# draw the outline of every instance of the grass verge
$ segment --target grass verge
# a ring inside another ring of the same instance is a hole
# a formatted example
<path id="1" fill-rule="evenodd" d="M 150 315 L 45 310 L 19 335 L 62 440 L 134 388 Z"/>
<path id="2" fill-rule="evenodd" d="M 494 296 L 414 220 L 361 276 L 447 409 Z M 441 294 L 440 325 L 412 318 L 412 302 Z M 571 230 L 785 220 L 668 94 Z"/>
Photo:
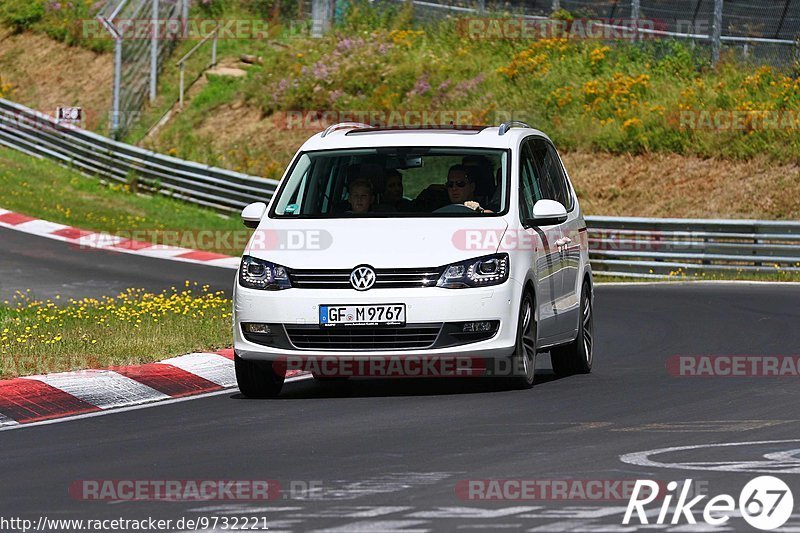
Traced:
<path id="1" fill-rule="evenodd" d="M 49 300 L 43 301 L 31 299 L 25 293 L 18 293 L 13 300 L 0 306 L 0 380 L 19 376 L 82 369 L 146 363 L 195 351 L 205 351 L 229 347 L 231 343 L 231 301 L 220 292 L 212 293 L 206 287 L 187 281 L 184 286 L 157 294 L 138 289 L 130 289 L 114 297 L 90 298 L 65 302 Z"/>
<path id="2" fill-rule="evenodd" d="M 238 217 L 223 216 L 215 212 L 162 196 L 148 196 L 132 193 L 127 185 L 115 184 L 105 185 L 95 178 L 89 178 L 49 161 L 36 159 L 10 149 L 0 148 L 0 189 L 4 192 L 0 207 L 45 220 L 72 225 L 79 228 L 137 237 L 159 244 L 169 244 L 233 255 L 241 254 L 244 238 L 232 239 L 200 238 L 198 232 L 212 231 L 216 235 L 228 235 L 245 231 Z"/>

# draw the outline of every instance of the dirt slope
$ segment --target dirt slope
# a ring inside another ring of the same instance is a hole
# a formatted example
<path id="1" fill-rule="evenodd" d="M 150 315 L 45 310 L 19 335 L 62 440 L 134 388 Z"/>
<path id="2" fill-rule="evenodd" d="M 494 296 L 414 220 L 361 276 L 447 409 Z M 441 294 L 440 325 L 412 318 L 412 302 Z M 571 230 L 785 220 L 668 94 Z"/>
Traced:
<path id="1" fill-rule="evenodd" d="M 52 115 L 58 106 L 79 106 L 84 109 L 85 127 L 95 129 L 98 123 L 109 111 L 111 105 L 113 70 L 113 58 L 111 54 L 99 54 L 77 47 L 71 47 L 42 35 L 27 33 L 15 35 L 5 28 L 0 26 L 0 77 L 14 86 L 14 90 L 7 98 Z"/>

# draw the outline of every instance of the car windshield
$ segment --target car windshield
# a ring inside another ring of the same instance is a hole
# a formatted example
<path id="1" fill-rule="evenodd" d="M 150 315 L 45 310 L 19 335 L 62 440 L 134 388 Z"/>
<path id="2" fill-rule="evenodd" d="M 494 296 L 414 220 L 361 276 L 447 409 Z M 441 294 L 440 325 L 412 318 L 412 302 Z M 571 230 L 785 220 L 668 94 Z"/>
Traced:
<path id="1" fill-rule="evenodd" d="M 506 150 L 415 147 L 330 150 L 306 152 L 298 157 L 278 193 L 270 216 L 282 218 L 413 217 L 464 216 L 489 216 L 505 213 L 508 202 L 508 154 Z"/>

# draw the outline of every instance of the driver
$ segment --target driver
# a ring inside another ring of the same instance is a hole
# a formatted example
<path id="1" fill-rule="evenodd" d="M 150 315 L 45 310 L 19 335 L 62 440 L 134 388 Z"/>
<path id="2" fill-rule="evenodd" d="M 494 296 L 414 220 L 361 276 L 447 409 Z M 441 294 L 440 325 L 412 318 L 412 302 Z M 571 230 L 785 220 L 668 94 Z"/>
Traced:
<path id="1" fill-rule="evenodd" d="M 471 209 L 482 212 L 486 211 L 474 199 L 476 185 L 467 170 L 463 165 L 458 164 L 450 167 L 445 185 L 447 189 L 448 196 L 451 204 L 462 204 Z"/>

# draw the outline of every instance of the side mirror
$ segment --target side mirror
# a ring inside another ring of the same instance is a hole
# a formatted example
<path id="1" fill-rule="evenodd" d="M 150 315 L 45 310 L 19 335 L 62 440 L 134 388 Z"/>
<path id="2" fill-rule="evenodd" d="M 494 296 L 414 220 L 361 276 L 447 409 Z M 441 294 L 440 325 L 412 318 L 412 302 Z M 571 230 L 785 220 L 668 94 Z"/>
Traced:
<path id="1" fill-rule="evenodd" d="M 267 205 L 262 202 L 256 202 L 248 205 L 242 210 L 241 217 L 244 225 L 249 228 L 257 228 L 267 209 Z"/>
<path id="2" fill-rule="evenodd" d="M 547 199 L 543 199 L 536 202 L 533 208 L 533 218 L 525 220 L 526 226 L 551 226 L 564 223 L 567 219 L 568 215 L 565 207 L 557 201 Z"/>

